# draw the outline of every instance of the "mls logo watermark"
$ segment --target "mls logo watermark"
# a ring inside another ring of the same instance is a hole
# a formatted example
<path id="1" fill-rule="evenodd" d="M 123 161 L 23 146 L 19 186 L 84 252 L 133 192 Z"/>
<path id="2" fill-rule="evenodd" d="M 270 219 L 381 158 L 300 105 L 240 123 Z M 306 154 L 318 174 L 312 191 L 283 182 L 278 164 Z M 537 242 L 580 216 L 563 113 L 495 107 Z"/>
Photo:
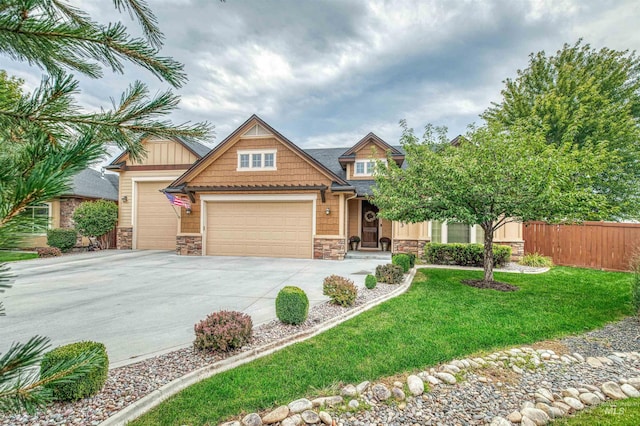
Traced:
<path id="1" fill-rule="evenodd" d="M 619 416 L 624 415 L 625 411 L 625 407 L 620 407 L 613 405 L 608 407 L 604 408 L 604 414 L 614 416 L 621 415 Z"/>

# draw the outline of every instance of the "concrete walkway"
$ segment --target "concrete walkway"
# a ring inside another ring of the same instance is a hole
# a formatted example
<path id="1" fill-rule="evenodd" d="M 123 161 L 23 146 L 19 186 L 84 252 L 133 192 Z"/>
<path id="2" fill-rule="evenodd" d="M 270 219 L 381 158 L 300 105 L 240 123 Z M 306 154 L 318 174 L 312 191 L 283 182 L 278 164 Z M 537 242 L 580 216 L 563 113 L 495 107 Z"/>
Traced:
<path id="1" fill-rule="evenodd" d="M 193 340 L 193 325 L 208 314 L 222 309 L 242 311 L 250 315 L 256 325 L 275 319 L 275 296 L 284 285 L 295 285 L 305 290 L 313 306 L 327 300 L 322 294 L 322 279 L 335 273 L 349 278 L 362 287 L 365 275 L 374 271 L 376 266 L 387 262 L 374 259 L 354 259 L 342 261 L 327 261 L 292 259 L 223 257 L 189 257 L 163 251 L 120 251 L 110 250 L 46 259 L 38 259 L 12 263 L 12 270 L 17 276 L 13 287 L 2 295 L 7 314 L 0 330 L 0 352 L 5 352 L 13 341 L 23 342 L 36 334 L 50 337 L 54 346 L 82 340 L 95 340 L 105 344 L 112 364 L 120 364 L 190 344 Z"/>

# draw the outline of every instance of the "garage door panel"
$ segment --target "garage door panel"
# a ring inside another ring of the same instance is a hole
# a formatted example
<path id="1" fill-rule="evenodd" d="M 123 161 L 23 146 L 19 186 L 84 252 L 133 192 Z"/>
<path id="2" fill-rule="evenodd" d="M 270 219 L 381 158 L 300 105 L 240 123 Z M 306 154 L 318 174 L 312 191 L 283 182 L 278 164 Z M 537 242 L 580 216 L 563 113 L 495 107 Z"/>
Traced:
<path id="1" fill-rule="evenodd" d="M 313 206 L 311 202 L 208 202 L 207 207 L 207 231 L 206 254 L 213 255 L 310 258 L 312 253 L 312 224 Z"/>
<path id="2" fill-rule="evenodd" d="M 167 186 L 171 181 L 136 182 L 136 249 L 153 249 L 174 250 L 176 246 L 176 237 L 178 226 L 176 213 L 164 194 L 159 191 Z"/>

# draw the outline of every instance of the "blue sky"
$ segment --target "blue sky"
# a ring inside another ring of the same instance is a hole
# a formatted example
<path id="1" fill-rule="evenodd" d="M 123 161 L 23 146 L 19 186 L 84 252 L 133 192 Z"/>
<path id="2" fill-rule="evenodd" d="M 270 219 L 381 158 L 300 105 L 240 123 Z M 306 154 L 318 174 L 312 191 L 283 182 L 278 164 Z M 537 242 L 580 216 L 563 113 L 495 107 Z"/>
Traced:
<path id="1" fill-rule="evenodd" d="M 350 146 L 371 130 L 393 145 L 400 137 L 399 120 L 404 119 L 416 130 L 429 123 L 448 127 L 451 138 L 465 131 L 467 124 L 480 122 L 478 115 L 494 102 L 499 100 L 504 78 L 515 77 L 517 69 L 526 67 L 529 53 L 544 50 L 549 54 L 582 38 L 594 47 L 640 50 L 640 1 L 543 0 L 463 1 L 366 1 L 226 0 L 149 0 L 167 40 L 161 53 L 183 62 L 190 82 L 177 91 L 182 97 L 180 108 L 170 118 L 175 122 L 207 120 L 216 126 L 212 145 L 218 143 L 254 112 L 303 148 Z M 118 98 L 130 82 L 138 78 L 149 84 L 153 92 L 169 87 L 144 70 L 128 66 L 124 75 L 106 72 L 102 80 L 81 79 L 80 103 L 89 110 L 111 105 L 109 97 Z M 76 0 L 78 4 L 100 22 L 122 20 L 135 34 L 137 24 L 114 12 L 111 0 Z M 42 71 L 2 57 L 0 67 L 26 80 L 28 89 L 38 85 Z"/>

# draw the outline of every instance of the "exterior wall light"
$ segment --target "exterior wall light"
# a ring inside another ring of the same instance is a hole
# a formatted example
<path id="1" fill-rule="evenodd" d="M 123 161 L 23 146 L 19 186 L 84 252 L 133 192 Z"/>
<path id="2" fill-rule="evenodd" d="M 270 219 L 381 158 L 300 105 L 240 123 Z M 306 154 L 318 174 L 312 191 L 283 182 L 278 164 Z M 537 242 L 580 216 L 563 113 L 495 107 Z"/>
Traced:
<path id="1" fill-rule="evenodd" d="M 121 197 L 121 201 L 124 203 L 127 203 L 128 201 L 128 197 L 129 196 L 125 195 Z"/>
<path id="2" fill-rule="evenodd" d="M 189 215 L 193 212 L 192 211 L 191 208 L 186 208 L 186 214 Z"/>
<path id="3" fill-rule="evenodd" d="M 326 216 L 327 215 L 330 215 L 331 212 L 330 207 L 327 207 L 325 211 Z"/>

